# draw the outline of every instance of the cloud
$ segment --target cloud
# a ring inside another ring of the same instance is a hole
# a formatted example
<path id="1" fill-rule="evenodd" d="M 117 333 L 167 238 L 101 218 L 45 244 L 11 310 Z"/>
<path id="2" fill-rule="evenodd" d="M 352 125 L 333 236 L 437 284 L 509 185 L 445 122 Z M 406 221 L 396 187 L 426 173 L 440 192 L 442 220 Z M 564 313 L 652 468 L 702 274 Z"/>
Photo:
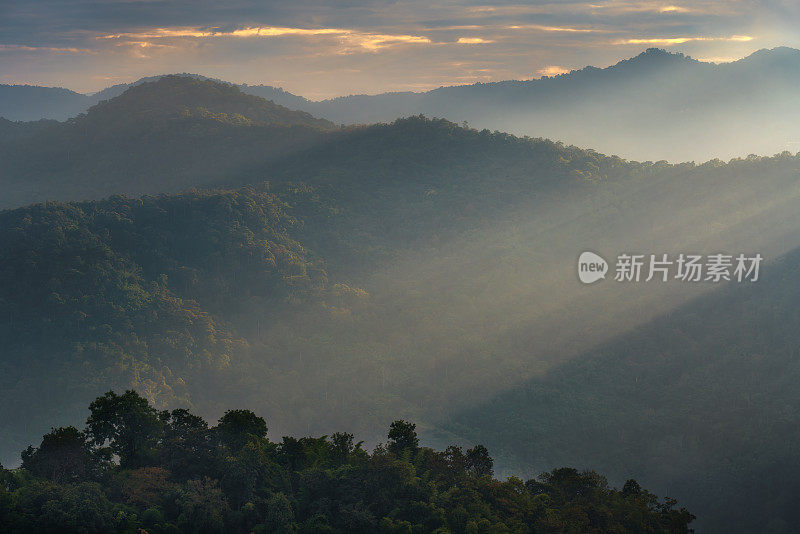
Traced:
<path id="1" fill-rule="evenodd" d="M 57 53 L 80 54 L 93 54 L 97 52 L 86 48 L 64 47 L 34 46 L 11 44 L 0 44 L 0 52 L 4 51 L 17 52 L 46 52 Z"/>
<path id="2" fill-rule="evenodd" d="M 534 24 L 528 24 L 526 25 L 515 25 L 507 26 L 508 29 L 517 30 L 532 30 L 546 32 L 555 32 L 578 33 L 595 33 L 602 32 L 602 30 L 591 28 L 578 28 L 570 27 L 550 26 Z"/>
<path id="3" fill-rule="evenodd" d="M 370 51 L 375 51 L 387 46 L 402 44 L 429 44 L 433 42 L 428 37 L 413 35 L 372 34 L 354 32 L 345 36 L 348 41 L 358 46 Z"/>
<path id="4" fill-rule="evenodd" d="M 329 96 L 476 81 L 529 78 L 540 69 L 611 65 L 650 46 L 662 46 L 698 57 L 744 57 L 760 46 L 800 46 L 800 37 L 794 29 L 800 21 L 800 10 L 785 0 L 525 0 L 449 0 L 443 3 L 426 0 L 342 0 L 334 3 L 315 0 L 97 0 L 26 0 L 4 4 L 0 18 L 0 78 L 19 82 L 66 85 L 88 91 L 101 89 L 98 72 L 126 80 L 159 73 L 191 71 L 240 82 L 279 84 L 302 95 Z"/>
<path id="5" fill-rule="evenodd" d="M 635 14 L 650 13 L 675 15 L 680 14 L 694 14 L 698 15 L 731 13 L 735 6 L 731 6 L 730 3 L 711 1 L 689 1 L 679 5 L 675 4 L 666 4 L 661 1 L 639 1 L 612 0 L 602 3 L 592 3 L 587 6 L 593 10 L 619 14 Z"/>
<path id="6" fill-rule="evenodd" d="M 686 7 L 673 5 L 669 5 L 658 8 L 658 13 L 690 13 L 692 10 Z"/>
<path id="7" fill-rule="evenodd" d="M 331 28 L 310 29 L 279 27 L 251 27 L 227 31 L 216 28 L 203 29 L 199 28 L 177 28 L 157 28 L 140 32 L 134 32 L 102 35 L 97 38 L 102 39 L 132 39 L 177 38 L 184 37 L 197 38 L 220 37 L 271 37 L 289 35 L 302 35 L 306 36 L 325 35 L 342 35 L 350 33 L 350 30 Z"/>
<path id="8" fill-rule="evenodd" d="M 497 42 L 494 40 L 487 40 L 482 38 L 472 37 L 460 37 L 457 41 L 458 44 L 487 44 Z"/>
<path id="9" fill-rule="evenodd" d="M 734 56 L 715 56 L 711 57 L 696 57 L 695 59 L 701 62 L 720 64 L 723 63 L 728 63 L 736 61 L 742 58 Z"/>
<path id="10" fill-rule="evenodd" d="M 98 39 L 120 40 L 124 43 L 139 45 L 144 40 L 186 38 L 194 39 L 221 38 L 270 38 L 290 36 L 313 37 L 337 37 L 344 46 L 341 52 L 351 52 L 357 49 L 374 52 L 388 46 L 403 44 L 428 44 L 432 42 L 430 38 L 420 35 L 371 33 L 351 29 L 331 28 L 296 28 L 288 27 L 257 26 L 230 30 L 225 30 L 218 28 L 188 28 L 184 27 L 166 28 L 159 28 L 137 32 L 118 33 L 99 36 Z"/>
<path id="11" fill-rule="evenodd" d="M 537 73 L 543 76 L 556 76 L 561 74 L 565 74 L 571 72 L 571 69 L 570 69 L 555 65 L 550 65 L 545 67 L 538 70 Z"/>
<path id="12" fill-rule="evenodd" d="M 664 38 L 631 38 L 618 40 L 613 44 L 633 44 L 660 45 L 669 46 L 698 41 L 720 41 L 743 42 L 753 41 L 753 36 L 737 35 L 729 37 L 686 37 Z"/>

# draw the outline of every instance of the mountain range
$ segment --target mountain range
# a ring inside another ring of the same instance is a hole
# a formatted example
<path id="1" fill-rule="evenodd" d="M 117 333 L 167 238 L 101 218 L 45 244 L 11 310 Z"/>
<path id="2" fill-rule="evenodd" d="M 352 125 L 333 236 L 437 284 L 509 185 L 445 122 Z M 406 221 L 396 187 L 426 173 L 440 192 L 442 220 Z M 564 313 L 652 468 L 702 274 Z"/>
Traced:
<path id="1" fill-rule="evenodd" d="M 237 86 L 193 76 L 162 76 L 137 84 L 67 121 L 0 122 L 0 209 L 0 279 L 15 282 L 0 285 L 0 421 L 0 452 L 4 465 L 53 424 L 66 425 L 85 419 L 88 402 L 109 389 L 135 388 L 157 408 L 190 407 L 207 417 L 219 417 L 228 407 L 248 405 L 266 417 L 273 432 L 319 434 L 346 429 L 377 443 L 373 430 L 400 416 L 419 421 L 422 438 L 433 443 L 488 443 L 503 474 L 530 474 L 558 465 L 601 466 L 615 484 L 633 476 L 658 492 L 682 499 L 706 532 L 750 531 L 766 524 L 774 532 L 790 532 L 796 521 L 794 431 L 800 401 L 793 394 L 797 248 L 800 157 L 787 152 L 703 163 L 636 162 L 540 138 L 526 138 L 414 115 L 383 124 L 342 126 L 249 94 Z M 579 284 L 574 269 L 578 255 L 588 249 L 611 259 L 622 253 L 761 253 L 766 259 L 761 281 L 752 285 L 668 282 Z M 643 68 L 720 69 L 656 50 L 610 69 L 596 69 L 530 84 L 565 84 L 582 76 L 612 79 Z M 749 60 L 762 67 L 784 53 L 772 51 Z"/>
<path id="2" fill-rule="evenodd" d="M 654 48 L 606 68 L 588 67 L 557 76 L 537 79 L 445 87 L 429 91 L 349 96 L 314 102 L 272 86 L 239 84 L 241 91 L 260 96 L 291 109 L 301 110 L 340 124 L 368 124 L 421 114 L 513 134 L 543 137 L 639 160 L 704 161 L 715 158 L 727 159 L 748 154 L 770 155 L 784 150 L 797 151 L 800 140 L 796 88 L 800 80 L 800 50 L 785 47 L 760 50 L 738 61 L 719 64 L 701 62 L 684 55 Z M 130 86 L 155 79 L 151 76 L 130 84 L 119 84 L 88 96 L 64 89 L 26 86 L 0 86 L 0 116 L 10 120 L 66 119 L 107 98 L 117 96 Z"/>

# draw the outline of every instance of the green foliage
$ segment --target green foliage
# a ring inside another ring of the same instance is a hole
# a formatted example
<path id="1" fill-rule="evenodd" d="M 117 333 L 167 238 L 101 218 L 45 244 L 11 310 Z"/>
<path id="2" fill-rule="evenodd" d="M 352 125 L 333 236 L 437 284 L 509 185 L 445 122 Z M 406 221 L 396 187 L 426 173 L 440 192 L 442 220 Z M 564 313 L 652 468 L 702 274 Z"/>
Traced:
<path id="1" fill-rule="evenodd" d="M 133 468 L 147 465 L 155 452 L 155 445 L 161 439 L 162 425 L 157 412 L 146 400 L 133 391 L 128 390 L 120 396 L 111 391 L 93 401 L 89 407 L 91 414 L 87 422 L 87 434 L 94 445 L 103 446 L 110 442 L 110 450 L 120 458 L 120 465 L 125 468 Z"/>
<path id="2" fill-rule="evenodd" d="M 398 420 L 391 423 L 388 436 L 389 440 L 388 449 L 399 456 L 405 453 L 415 453 L 419 445 L 419 440 L 416 433 L 416 425 L 406 421 Z"/>
<path id="3" fill-rule="evenodd" d="M 756 284 L 728 287 L 677 309 L 607 343 L 549 373 L 455 416 L 445 428 L 470 440 L 482 441 L 495 450 L 504 450 L 504 469 L 519 473 L 534 473 L 545 465 L 590 464 L 617 480 L 623 480 L 633 472 L 655 489 L 666 488 L 694 510 L 707 510 L 698 522 L 704 532 L 758 532 L 769 522 L 774 532 L 789 532 L 800 519 L 797 496 L 800 492 L 800 469 L 796 448 L 800 434 L 797 347 L 800 342 L 796 325 L 800 322 L 800 250 L 796 250 L 769 265 L 769 274 Z M 638 483 L 627 481 L 622 492 L 633 496 L 639 492 Z M 565 490 L 578 483 L 572 475 L 570 485 L 558 484 Z M 701 478 L 687 475 L 702 472 Z"/>
<path id="4" fill-rule="evenodd" d="M 465 461 L 466 469 L 476 476 L 493 476 L 493 460 L 490 456 L 485 446 L 481 445 L 477 445 L 466 452 Z"/>
<path id="5" fill-rule="evenodd" d="M 33 533 L 102 533 L 115 531 L 120 519 L 125 517 L 125 508 L 111 502 L 100 484 L 93 482 L 61 485 L 45 481 L 31 481 L 14 492 L 14 505 L 7 521 L 10 526 L 8 532 Z"/>
<path id="6" fill-rule="evenodd" d="M 257 416 L 249 410 L 227 410 L 217 425 L 217 432 L 221 441 L 233 451 L 241 450 L 248 442 L 255 441 L 265 438 L 268 430 L 264 419 Z"/>
<path id="7" fill-rule="evenodd" d="M 229 509 L 224 495 L 220 489 L 217 481 L 206 478 L 188 481 L 177 503 L 180 514 L 177 519 L 182 531 L 197 534 L 210 534 L 224 532 L 225 524 L 225 517 Z"/>
<path id="8" fill-rule="evenodd" d="M 290 233 L 297 221 L 286 213 L 284 203 L 270 192 L 247 189 L 235 192 L 191 192 L 172 197 L 148 197 L 136 200 L 117 197 L 101 202 L 77 204 L 46 204 L 0 213 L 0 278 L 16 282 L 0 286 L 0 336 L 4 349 L 0 387 L 8 394 L 0 413 L 10 432 L 0 437 L 4 449 L 15 437 L 14 429 L 39 421 L 42 425 L 52 409 L 69 414 L 81 413 L 80 403 L 110 387 L 137 388 L 160 407 L 189 400 L 192 391 L 203 391 L 206 384 L 230 371 L 232 360 L 247 358 L 247 343 L 235 333 L 226 319 L 245 315 L 254 306 L 278 314 L 294 303 L 316 300 L 326 287 L 327 277 Z M 36 384 L 49 384 L 43 396 Z M 261 314 L 259 320 L 269 321 L 269 314 Z"/>
<path id="9" fill-rule="evenodd" d="M 215 460 L 213 433 L 206 421 L 184 409 L 175 409 L 171 413 L 164 411 L 160 415 L 163 425 L 163 440 L 160 448 L 161 462 L 170 472 L 178 473 L 187 479 L 197 478 L 211 466 Z"/>
<path id="10" fill-rule="evenodd" d="M 292 534 L 297 531 L 297 526 L 294 520 L 294 515 L 291 503 L 284 493 L 279 492 L 274 494 L 268 499 L 266 504 L 267 510 L 265 526 L 267 532 L 278 534 Z"/>
<path id="11" fill-rule="evenodd" d="M 92 454 L 86 436 L 72 426 L 54 429 L 43 437 L 41 445 L 37 448 L 30 447 L 22 452 L 22 467 L 39 477 L 48 479 L 54 482 L 76 482 L 92 476 L 91 469 L 99 464 L 93 463 Z"/>
<path id="12" fill-rule="evenodd" d="M 161 421 L 174 428 L 155 434 L 144 428 L 158 421 L 155 409 L 133 390 L 121 395 L 110 392 L 94 401 L 86 432 L 93 439 L 89 452 L 93 463 L 101 460 L 94 453 L 108 447 L 120 453 L 119 463 L 106 470 L 86 469 L 87 480 L 79 482 L 63 477 L 55 483 L 30 460 L 13 475 L 19 482 L 13 486 L 0 485 L 0 525 L 11 534 L 33 532 L 136 532 L 138 528 L 157 533 L 178 532 L 198 534 L 227 533 L 414 533 L 435 532 L 570 533 L 575 532 L 686 533 L 693 516 L 670 501 L 662 502 L 631 480 L 620 491 L 610 488 L 603 477 L 593 472 L 562 468 L 523 483 L 520 479 L 494 480 L 487 471 L 493 460 L 480 445 L 461 455 L 462 464 L 453 463 L 455 448 L 441 453 L 418 445 L 414 424 L 396 420 L 389 429 L 390 449 L 379 447 L 370 455 L 352 443 L 353 435 L 337 434 L 335 438 L 285 438 L 277 448 L 267 440 L 265 422 L 247 410 L 228 411 L 208 434 L 211 459 L 190 477 L 171 461 L 177 448 L 190 455 L 195 443 L 174 439 L 177 431 L 209 429 L 205 422 L 184 410 L 161 415 Z M 64 434 L 70 443 L 84 435 L 74 429 L 60 429 L 45 437 L 39 451 L 50 451 L 52 442 Z M 247 476 L 249 492 L 243 495 L 241 485 L 231 484 L 232 470 L 235 477 Z M 231 435 L 238 446 L 243 435 L 249 440 L 244 447 L 231 448 Z M 141 440 L 132 444 L 134 433 L 145 433 L 147 446 Z M 141 467 L 128 469 L 134 461 Z"/>

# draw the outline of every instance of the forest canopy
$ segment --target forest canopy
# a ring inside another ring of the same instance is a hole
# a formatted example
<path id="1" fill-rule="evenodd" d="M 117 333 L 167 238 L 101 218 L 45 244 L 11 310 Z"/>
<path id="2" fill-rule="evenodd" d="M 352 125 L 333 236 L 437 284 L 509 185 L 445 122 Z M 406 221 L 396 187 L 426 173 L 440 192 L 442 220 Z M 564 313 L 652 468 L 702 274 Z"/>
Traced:
<path id="1" fill-rule="evenodd" d="M 485 447 L 478 445 L 466 450 L 452 445 L 442 452 L 419 446 L 415 424 L 400 420 L 392 422 L 385 442 L 368 453 L 352 434 L 341 432 L 319 437 L 284 437 L 277 443 L 267 438 L 267 422 L 247 409 L 227 410 L 214 427 L 186 409 L 158 410 L 132 389 L 120 394 L 110 391 L 92 402 L 84 430 L 72 426 L 51 429 L 38 447 L 29 446 L 22 454 L 22 467 L 13 471 L 0 468 L 0 531 L 11 533 L 45 532 L 198 533 L 567 533 L 572 532 L 687 533 L 694 516 L 671 499 L 662 500 L 629 479 L 620 491 L 609 486 L 603 475 L 561 467 L 526 481 L 512 477 L 503 481 L 493 478 L 493 460 Z"/>

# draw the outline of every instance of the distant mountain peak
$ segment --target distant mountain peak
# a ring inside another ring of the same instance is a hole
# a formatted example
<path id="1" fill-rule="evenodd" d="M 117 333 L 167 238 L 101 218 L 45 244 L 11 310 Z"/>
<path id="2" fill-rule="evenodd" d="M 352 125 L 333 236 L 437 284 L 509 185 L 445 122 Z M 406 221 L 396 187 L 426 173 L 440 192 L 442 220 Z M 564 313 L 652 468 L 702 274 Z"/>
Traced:
<path id="1" fill-rule="evenodd" d="M 788 56 L 792 57 L 796 56 L 800 56 L 800 50 L 790 47 L 784 46 L 780 46 L 769 49 L 770 48 L 763 48 L 756 51 L 752 53 L 746 57 L 755 57 L 778 56 Z"/>
<path id="2" fill-rule="evenodd" d="M 685 63 L 698 63 L 698 61 L 680 52 L 672 52 L 659 48 L 651 47 L 636 56 L 619 62 L 615 65 L 630 64 L 653 64 L 662 65 L 666 63 L 674 64 Z"/>
<path id="3" fill-rule="evenodd" d="M 202 80 L 209 79 L 208 77 L 198 74 L 184 72 L 180 73 L 162 74 L 144 77 L 129 83 L 121 83 L 111 86 L 89 95 L 97 102 L 118 96 L 131 87 L 143 84 L 144 83 L 153 82 L 167 76 L 178 76 Z M 215 80 L 216 81 L 226 83 L 221 80 Z"/>
<path id="4" fill-rule="evenodd" d="M 789 47 L 782 46 L 769 49 L 766 48 L 760 49 L 745 57 L 732 63 L 734 64 L 756 64 L 771 65 L 779 67 L 784 66 L 788 63 L 800 65 L 800 50 Z"/>
<path id="5" fill-rule="evenodd" d="M 135 116 L 159 119 L 178 116 L 199 115 L 264 125 L 304 125 L 328 129 L 334 127 L 333 123 L 323 119 L 318 119 L 307 113 L 299 111 L 294 111 L 257 96 L 244 93 L 237 87 L 227 82 L 221 82 L 201 77 L 180 74 L 159 76 L 152 81 L 132 85 L 120 95 L 109 100 L 103 101 L 89 109 L 86 116 L 90 119 L 108 117 L 114 118 Z"/>
<path id="6" fill-rule="evenodd" d="M 643 52 L 638 55 L 641 56 L 673 56 L 671 55 L 680 56 L 685 56 L 681 53 L 671 53 L 664 49 L 655 47 L 650 47 Z"/>

